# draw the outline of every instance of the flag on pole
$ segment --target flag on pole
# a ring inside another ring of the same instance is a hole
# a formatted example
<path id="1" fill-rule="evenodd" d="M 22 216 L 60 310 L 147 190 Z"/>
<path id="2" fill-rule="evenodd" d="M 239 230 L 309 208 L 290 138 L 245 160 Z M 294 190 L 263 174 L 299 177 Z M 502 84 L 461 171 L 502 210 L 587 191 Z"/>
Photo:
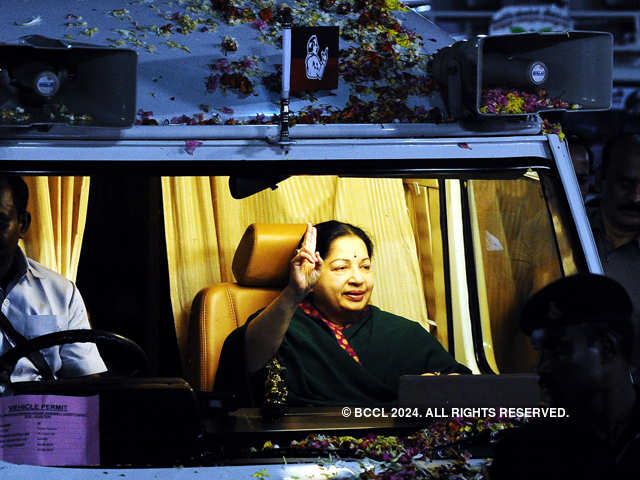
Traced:
<path id="1" fill-rule="evenodd" d="M 291 56 L 290 85 L 291 91 L 314 90 L 330 90 L 338 88 L 339 27 L 292 27 L 291 32 Z"/>

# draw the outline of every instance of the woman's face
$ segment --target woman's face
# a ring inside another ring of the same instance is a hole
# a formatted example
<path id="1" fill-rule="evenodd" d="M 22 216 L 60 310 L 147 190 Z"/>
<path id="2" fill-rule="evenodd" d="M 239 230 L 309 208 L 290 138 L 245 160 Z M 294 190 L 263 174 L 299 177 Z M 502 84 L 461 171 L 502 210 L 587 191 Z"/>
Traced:
<path id="1" fill-rule="evenodd" d="M 339 237 L 332 242 L 327 256 L 321 268 L 321 275 L 313 290 L 313 300 L 317 308 L 332 321 L 349 322 L 355 320 L 354 315 L 359 313 L 368 304 L 374 284 L 371 262 L 364 242 L 358 236 L 351 235 Z"/>

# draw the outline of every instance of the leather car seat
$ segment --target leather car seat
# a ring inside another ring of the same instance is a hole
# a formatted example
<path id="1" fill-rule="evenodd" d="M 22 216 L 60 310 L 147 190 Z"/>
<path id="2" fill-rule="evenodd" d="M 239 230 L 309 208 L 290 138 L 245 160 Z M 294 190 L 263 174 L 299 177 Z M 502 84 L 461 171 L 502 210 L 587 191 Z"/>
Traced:
<path id="1" fill-rule="evenodd" d="M 211 285 L 203 289 L 195 296 L 191 309 L 187 348 L 187 369 L 185 375 L 190 384 L 201 391 L 212 391 L 222 346 L 227 336 L 239 326 L 243 325 L 251 314 L 268 305 L 288 282 L 289 264 L 306 228 L 306 224 L 265 224 L 257 223 L 249 226 L 240 241 L 235 253 L 231 269 L 238 283 L 225 282 Z"/>

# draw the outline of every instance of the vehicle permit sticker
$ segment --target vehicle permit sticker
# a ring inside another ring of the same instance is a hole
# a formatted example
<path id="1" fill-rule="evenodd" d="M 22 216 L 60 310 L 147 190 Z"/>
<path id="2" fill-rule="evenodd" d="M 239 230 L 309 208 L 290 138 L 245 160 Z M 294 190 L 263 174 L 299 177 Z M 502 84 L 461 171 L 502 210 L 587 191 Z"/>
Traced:
<path id="1" fill-rule="evenodd" d="M 0 398 L 0 460 L 18 464 L 54 466 L 82 466 L 99 464 L 99 400 L 98 395 L 87 397 L 78 397 L 55 395 L 18 395 Z"/>

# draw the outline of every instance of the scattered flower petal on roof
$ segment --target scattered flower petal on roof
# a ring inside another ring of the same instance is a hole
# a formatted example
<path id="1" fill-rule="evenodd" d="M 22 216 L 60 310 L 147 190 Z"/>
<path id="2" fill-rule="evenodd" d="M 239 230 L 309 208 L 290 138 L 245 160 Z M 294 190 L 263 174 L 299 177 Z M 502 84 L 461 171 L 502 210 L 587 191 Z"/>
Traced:
<path id="1" fill-rule="evenodd" d="M 542 132 L 546 134 L 557 134 L 560 140 L 565 140 L 565 135 L 563 131 L 560 123 L 551 123 L 548 119 L 544 119 L 542 126 Z"/>
<path id="2" fill-rule="evenodd" d="M 87 27 L 88 25 L 89 24 L 85 21 L 78 21 L 74 22 L 66 22 L 65 25 L 67 27 Z"/>
<path id="3" fill-rule="evenodd" d="M 191 155 L 195 152 L 196 148 L 204 144 L 203 143 L 203 142 L 196 140 L 185 140 L 185 145 L 184 149 L 187 154 Z"/>
<path id="4" fill-rule="evenodd" d="M 129 10 L 122 8 L 124 9 L 116 9 L 112 10 L 109 12 L 112 16 L 121 20 L 131 20 L 132 18 L 130 14 Z"/>
<path id="5" fill-rule="evenodd" d="M 212 87 L 217 86 L 217 81 L 224 92 L 231 90 L 242 95 L 248 95 L 254 93 L 255 83 L 263 77 L 264 73 L 261 67 L 261 62 L 259 58 L 254 56 L 246 56 L 234 61 L 230 61 L 225 58 L 219 58 L 214 63 L 209 65 L 210 70 L 217 72 L 222 72 L 218 75 L 209 75 L 206 80 L 207 90 L 210 91 Z"/>
<path id="6" fill-rule="evenodd" d="M 234 52 L 238 50 L 238 45 L 237 40 L 232 37 L 228 35 L 226 35 L 223 39 L 221 43 L 221 47 L 224 53 L 226 54 L 229 52 Z"/>
<path id="7" fill-rule="evenodd" d="M 199 18 L 192 18 L 188 15 L 176 12 L 166 18 L 177 23 L 178 27 L 176 28 L 176 32 L 185 35 L 190 33 L 196 30 L 199 24 L 203 23 L 203 20 Z"/>
<path id="8" fill-rule="evenodd" d="M 268 26 L 266 22 L 260 19 L 257 19 L 254 23 L 253 21 L 252 27 L 257 30 L 261 31 L 267 28 Z"/>
<path id="9" fill-rule="evenodd" d="M 317 98 L 331 96 L 332 92 L 296 92 L 293 97 L 304 101 L 293 106 L 291 117 L 293 123 L 333 123 L 434 122 L 446 121 L 438 110 L 419 98 L 431 94 L 437 87 L 426 73 L 429 57 L 423 50 L 422 38 L 415 32 L 406 28 L 396 13 L 406 9 L 399 0 L 322 0 L 290 0 L 288 4 L 267 0 L 181 0 L 177 2 L 161 1 L 154 4 L 144 3 L 144 8 L 152 8 L 159 19 L 156 26 L 139 24 L 132 18 L 141 2 L 130 2 L 130 8 L 104 13 L 132 23 L 125 28 L 115 30 L 121 37 L 107 39 L 111 46 L 141 49 L 153 54 L 157 47 L 144 40 L 150 32 L 165 38 L 164 46 L 192 53 L 188 47 L 175 41 L 176 35 L 199 34 L 216 29 L 218 20 L 232 26 L 248 23 L 254 33 L 241 46 L 231 34 L 225 35 L 236 44 L 225 45 L 224 54 L 251 51 L 248 47 L 255 40 L 280 48 L 283 12 L 290 11 L 294 25 L 334 25 L 340 28 L 339 72 L 341 85 L 347 86 L 347 101 L 341 105 L 317 106 Z M 261 94 L 265 88 L 274 95 L 269 99 L 275 101 L 280 90 L 280 66 L 270 64 L 267 69 L 262 63 L 268 56 L 260 57 L 260 62 L 222 63 L 203 78 L 204 92 L 213 96 L 211 108 L 219 108 L 230 101 L 218 99 L 218 92 L 243 96 Z M 229 118 L 225 121 L 234 124 L 266 124 L 278 121 L 278 116 L 270 114 L 251 114 L 241 118 Z M 204 118 L 191 123 L 209 122 L 214 123 L 215 119 Z M 81 17 L 68 17 L 68 22 L 81 22 Z M 171 123 L 169 117 L 160 123 Z"/>
<path id="10" fill-rule="evenodd" d="M 86 29 L 81 31 L 80 34 L 87 36 L 92 36 L 99 31 L 98 27 L 93 27 L 91 28 L 86 28 Z"/>
<path id="11" fill-rule="evenodd" d="M 206 83 L 205 81 L 207 93 L 208 92 L 212 93 L 217 90 L 220 80 L 220 74 L 210 74 L 206 79 Z"/>
<path id="12" fill-rule="evenodd" d="M 191 122 L 191 117 L 188 116 L 183 114 L 183 115 L 176 117 L 171 118 L 170 123 L 171 124 L 190 124 Z"/>
<path id="13" fill-rule="evenodd" d="M 183 44 L 181 44 L 177 42 L 169 40 L 168 40 L 163 43 L 166 45 L 170 48 L 174 49 L 178 49 L 191 53 L 191 51 L 189 47 Z"/>

